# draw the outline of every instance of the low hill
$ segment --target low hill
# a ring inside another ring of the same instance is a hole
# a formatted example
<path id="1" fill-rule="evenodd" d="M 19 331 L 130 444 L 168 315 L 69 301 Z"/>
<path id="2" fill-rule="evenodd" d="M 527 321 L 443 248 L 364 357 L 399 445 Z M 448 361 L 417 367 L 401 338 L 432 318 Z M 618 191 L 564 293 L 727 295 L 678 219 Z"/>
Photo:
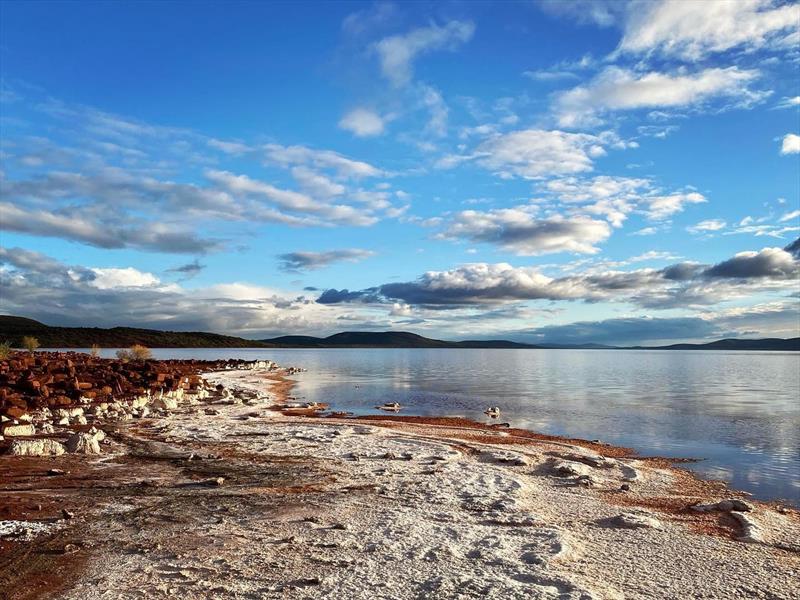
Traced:
<path id="1" fill-rule="evenodd" d="M 128 347 L 134 344 L 141 344 L 153 348 L 163 347 L 186 348 L 223 348 L 270 347 L 262 342 L 236 337 L 203 332 L 179 332 L 123 327 L 117 327 L 108 329 L 79 327 L 53 327 L 31 319 L 19 317 L 0 315 L 0 341 L 10 341 L 13 346 L 20 346 L 22 337 L 29 335 L 37 338 L 42 348 L 86 348 L 96 344 L 102 347 Z"/>
<path id="2" fill-rule="evenodd" d="M 730 338 L 702 344 L 690 344 L 684 343 L 658 347 L 650 349 L 675 350 L 739 350 L 762 351 L 800 351 L 800 338 L 791 338 L 787 339 L 777 338 L 751 339 L 737 339 Z"/>
<path id="3" fill-rule="evenodd" d="M 343 332 L 323 338 L 308 336 L 285 336 L 262 340 L 266 343 L 280 346 L 297 347 L 326 348 L 365 347 L 374 348 L 535 348 L 535 346 L 500 340 L 452 342 L 428 338 L 408 332 Z"/>
<path id="4" fill-rule="evenodd" d="M 204 332 L 180 332 L 124 327 L 104 328 L 72 327 L 53 327 L 29 318 L 0 315 L 0 342 L 9 341 L 15 346 L 19 346 L 23 336 L 30 335 L 38 339 L 42 348 L 86 348 L 96 344 L 102 347 L 128 347 L 137 343 L 153 348 L 268 348 L 273 347 L 296 348 L 460 348 L 491 349 L 623 349 L 678 350 L 737 350 L 800 351 L 800 338 L 782 339 L 778 338 L 756 339 L 725 339 L 703 344 L 678 344 L 656 347 L 612 347 L 589 343 L 564 345 L 555 344 L 533 345 L 503 340 L 473 340 L 454 342 L 429 338 L 408 332 L 344 332 L 325 337 L 292 335 L 260 340 L 255 340 Z"/>

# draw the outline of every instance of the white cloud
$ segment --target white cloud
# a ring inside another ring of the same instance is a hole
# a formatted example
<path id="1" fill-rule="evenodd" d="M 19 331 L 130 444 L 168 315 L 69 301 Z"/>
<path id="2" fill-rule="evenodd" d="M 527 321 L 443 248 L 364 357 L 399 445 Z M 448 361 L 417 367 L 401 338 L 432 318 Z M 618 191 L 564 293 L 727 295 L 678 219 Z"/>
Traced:
<path id="1" fill-rule="evenodd" d="M 668 194 L 657 188 L 651 179 L 613 176 L 602 176 L 591 178 L 569 177 L 550 180 L 538 189 L 553 195 L 563 203 L 581 205 L 571 209 L 571 214 L 603 215 L 614 227 L 621 227 L 629 214 L 635 210 L 643 211 L 651 219 L 660 220 L 683 210 L 684 205 L 705 202 L 704 196 L 695 192 L 679 192 Z M 637 235 L 647 235 L 638 231 Z"/>
<path id="2" fill-rule="evenodd" d="M 595 253 L 599 251 L 595 244 L 605 241 L 610 235 L 611 229 L 607 222 L 582 216 L 576 216 L 567 218 L 559 215 L 541 218 L 536 217 L 537 207 L 523 205 L 506 209 L 495 209 L 483 212 L 471 210 L 463 211 L 454 216 L 439 237 L 446 239 L 464 239 L 474 242 L 491 243 L 518 254 L 528 256 L 562 252 L 585 253 Z"/>
<path id="3" fill-rule="evenodd" d="M 647 199 L 649 206 L 647 212 L 648 217 L 654 220 L 663 220 L 678 212 L 681 212 L 686 204 L 692 204 L 705 203 L 707 200 L 703 195 L 697 192 L 689 192 L 685 193 L 677 193 L 668 195 L 651 197 Z"/>
<path id="4" fill-rule="evenodd" d="M 298 165 L 310 165 L 317 168 L 334 170 L 339 177 L 357 179 L 382 175 L 383 171 L 365 162 L 351 159 L 331 150 L 319 150 L 300 145 L 284 146 L 277 144 L 268 144 L 263 147 L 264 154 L 268 162 L 287 167 Z"/>
<path id="5" fill-rule="evenodd" d="M 692 74 L 681 72 L 670 74 L 656 72 L 638 73 L 615 66 L 609 66 L 587 84 L 579 86 L 558 95 L 555 102 L 556 115 L 560 125 L 565 127 L 598 124 L 602 114 L 610 111 L 644 109 L 664 107 L 688 107 L 701 104 L 713 98 L 728 98 L 744 104 L 753 103 L 765 97 L 766 92 L 753 92 L 746 86 L 760 76 L 757 70 L 741 70 L 737 67 L 721 68 L 711 68 Z"/>
<path id="6" fill-rule="evenodd" d="M 776 106 L 776 108 L 784 109 L 789 108 L 800 107 L 800 96 L 795 96 L 791 97 L 784 97 Z"/>
<path id="7" fill-rule="evenodd" d="M 784 222 L 799 218 L 800 218 L 800 210 L 796 210 L 789 212 L 780 217 L 779 222 Z"/>
<path id="8" fill-rule="evenodd" d="M 781 3 L 770 0 L 695 1 L 679 0 L 661 0 L 652 2 L 636 3 L 629 6 L 628 17 L 619 51 L 631 53 L 659 53 L 691 60 L 698 60 L 711 53 L 718 53 L 733 49 L 752 50 L 771 45 L 786 45 L 788 36 L 800 28 L 797 5 L 792 2 Z"/>
<path id="9" fill-rule="evenodd" d="M 405 86 L 411 81 L 413 74 L 413 62 L 419 55 L 438 49 L 454 50 L 460 45 L 470 40 L 476 28 L 473 23 L 453 20 L 442 26 L 434 24 L 413 30 L 403 35 L 396 35 L 382 39 L 373 46 L 379 57 L 382 73 L 394 86 L 399 87 Z"/>
<path id="10" fill-rule="evenodd" d="M 692 226 L 687 227 L 687 231 L 694 233 L 703 233 L 721 230 L 727 225 L 726 221 L 719 219 L 703 220 Z"/>
<path id="11" fill-rule="evenodd" d="M 483 166 L 498 173 L 504 177 L 518 176 L 533 179 L 555 175 L 572 174 L 593 170 L 593 159 L 606 155 L 604 145 L 608 141 L 596 135 L 551 130 L 528 129 L 497 136 L 489 139 L 480 144 L 473 155 L 462 157 L 451 157 L 455 162 L 475 159 Z"/>
<path id="12" fill-rule="evenodd" d="M 631 235 L 642 236 L 648 236 L 656 234 L 658 231 L 658 229 L 654 227 L 646 227 L 631 233 Z"/>
<path id="13" fill-rule="evenodd" d="M 782 155 L 795 154 L 800 153 L 800 136 L 790 133 L 783 136 L 782 143 L 780 153 Z"/>
<path id="14" fill-rule="evenodd" d="M 372 110 L 360 107 L 352 110 L 345 114 L 339 122 L 339 127 L 348 131 L 359 137 L 370 137 L 379 135 L 384 132 L 384 120 L 379 114 Z"/>
<path id="15" fill-rule="evenodd" d="M 91 286 L 102 290 L 124 288 L 132 288 L 153 287 L 159 285 L 159 279 L 151 273 L 143 272 L 131 267 L 125 268 L 92 268 L 91 271 L 95 274 L 95 278 L 90 282 Z"/>

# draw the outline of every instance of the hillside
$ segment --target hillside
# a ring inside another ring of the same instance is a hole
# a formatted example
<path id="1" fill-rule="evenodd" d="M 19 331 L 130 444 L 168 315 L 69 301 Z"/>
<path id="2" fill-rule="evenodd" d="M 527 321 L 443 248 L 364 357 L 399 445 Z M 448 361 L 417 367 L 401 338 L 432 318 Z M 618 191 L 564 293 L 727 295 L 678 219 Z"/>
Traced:
<path id="1" fill-rule="evenodd" d="M 733 339 L 729 338 L 703 344 L 676 344 L 654 348 L 651 349 L 674 350 L 739 350 L 762 351 L 800 351 L 800 338 L 791 338 L 787 339 L 777 338 L 751 339 Z"/>
<path id="2" fill-rule="evenodd" d="M 198 348 L 202 347 L 215 348 L 266 347 L 270 346 L 262 342 L 235 337 L 203 332 L 179 332 L 123 327 L 117 327 L 108 329 L 79 327 L 53 327 L 31 319 L 19 317 L 0 315 L 0 341 L 9 341 L 15 346 L 20 346 L 22 336 L 30 335 L 37 338 L 42 348 L 86 348 L 96 344 L 102 347 L 128 347 L 134 344 L 142 344 L 149 347 Z"/>
<path id="3" fill-rule="evenodd" d="M 28 318 L 0 315 L 0 341 L 8 341 L 19 347 L 23 335 L 35 336 L 44 348 L 87 348 L 94 344 L 104 347 L 127 347 L 137 343 L 153 348 L 237 348 L 260 347 L 309 348 L 454 348 L 495 349 L 620 349 L 677 350 L 745 350 L 768 351 L 800 351 L 800 338 L 783 339 L 777 338 L 755 339 L 725 339 L 703 344 L 678 344 L 656 347 L 637 346 L 625 348 L 604 346 L 592 343 L 563 345 L 556 344 L 532 345 L 503 340 L 473 340 L 454 342 L 428 338 L 409 332 L 342 332 L 324 338 L 311 336 L 292 335 L 260 340 L 255 340 L 204 332 L 182 332 L 122 327 L 108 329 L 80 327 L 53 327 Z"/>
<path id="4" fill-rule="evenodd" d="M 372 348 L 537 348 L 535 346 L 502 340 L 480 340 L 452 342 L 428 338 L 408 332 L 343 332 L 323 338 L 308 336 L 285 336 L 262 340 L 266 343 L 279 346 L 298 347 L 327 348 L 365 347 Z"/>

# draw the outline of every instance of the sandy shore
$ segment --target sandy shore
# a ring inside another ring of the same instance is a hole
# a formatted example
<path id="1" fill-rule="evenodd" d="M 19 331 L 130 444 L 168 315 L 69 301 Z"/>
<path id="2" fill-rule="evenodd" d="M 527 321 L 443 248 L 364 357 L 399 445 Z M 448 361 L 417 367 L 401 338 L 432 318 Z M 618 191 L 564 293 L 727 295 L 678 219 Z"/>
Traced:
<path id="1" fill-rule="evenodd" d="M 52 458 L 0 457 L 0 577 L 0 598 L 318 598 L 797 598 L 796 584 L 800 577 L 800 518 L 795 510 L 749 500 L 717 483 L 700 481 L 663 460 L 634 458 L 624 449 L 481 425 L 458 419 L 389 418 L 345 419 L 291 416 L 273 408 L 286 400 L 293 383 L 277 373 L 235 371 L 210 374 L 207 379 L 234 391 L 234 398 L 211 398 L 200 404 L 182 405 L 165 417 L 108 425 L 102 455 L 66 455 Z M 729 499 L 745 501 L 748 506 L 709 506 L 702 512 L 689 507 Z"/>

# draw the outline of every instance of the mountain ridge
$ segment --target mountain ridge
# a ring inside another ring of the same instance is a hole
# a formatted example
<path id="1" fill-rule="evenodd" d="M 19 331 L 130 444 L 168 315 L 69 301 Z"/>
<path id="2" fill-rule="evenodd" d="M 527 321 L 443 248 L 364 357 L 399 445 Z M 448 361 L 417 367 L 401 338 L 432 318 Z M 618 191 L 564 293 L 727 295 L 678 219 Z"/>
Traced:
<path id="1" fill-rule="evenodd" d="M 0 341 L 8 341 L 19 347 L 23 336 L 36 336 L 42 347 L 61 348 L 84 348 L 96 344 L 102 347 L 126 347 L 138 343 L 153 348 L 423 348 L 502 349 L 622 349 L 645 350 L 731 350 L 800 351 L 800 338 L 724 339 L 701 344 L 682 343 L 663 346 L 609 346 L 589 342 L 582 344 L 527 344 L 505 340 L 478 340 L 448 341 L 429 338 L 409 332 L 368 332 L 358 331 L 342 332 L 325 337 L 290 335 L 257 340 L 205 332 L 182 332 L 126 327 L 103 328 L 49 326 L 36 320 L 8 315 L 0 315 Z"/>

